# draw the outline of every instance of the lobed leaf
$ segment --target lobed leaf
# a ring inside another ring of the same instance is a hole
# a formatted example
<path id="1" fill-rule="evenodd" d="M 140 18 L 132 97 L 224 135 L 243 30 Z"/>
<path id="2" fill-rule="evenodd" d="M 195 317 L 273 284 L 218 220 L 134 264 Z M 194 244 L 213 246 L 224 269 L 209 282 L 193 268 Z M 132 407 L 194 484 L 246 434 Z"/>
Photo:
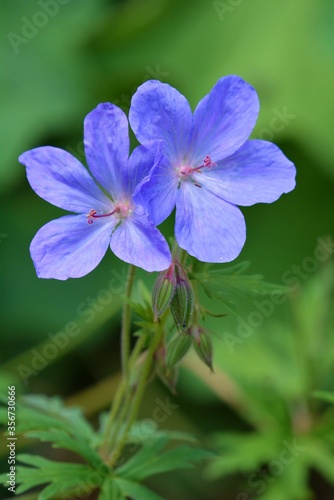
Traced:
<path id="1" fill-rule="evenodd" d="M 95 435 L 94 430 L 83 415 L 81 409 L 74 407 L 65 407 L 61 399 L 56 397 L 50 398 L 40 395 L 30 395 L 22 397 L 21 403 L 18 407 L 20 414 L 20 418 L 18 428 L 18 432 L 23 432 L 37 430 L 49 430 L 52 428 L 61 429 L 70 434 L 89 442 L 94 439 Z"/>
<path id="2" fill-rule="evenodd" d="M 215 435 L 212 440 L 215 444 L 215 448 L 219 451 L 219 456 L 208 464 L 207 473 L 210 478 L 215 478 L 239 471 L 248 471 L 255 470 L 259 465 L 268 461 L 276 456 L 279 451 L 279 438 L 273 439 L 273 434 L 247 433 L 230 433 L 226 432 Z"/>
<path id="3" fill-rule="evenodd" d="M 39 500 L 45 500 L 49 498 L 54 498 L 55 492 L 60 493 L 70 492 L 72 490 L 85 487 L 88 492 L 102 484 L 105 476 L 105 470 L 99 471 L 87 465 L 52 461 L 39 456 L 35 456 L 27 454 L 19 454 L 17 457 L 18 461 L 31 466 L 29 467 L 18 465 L 16 478 L 18 485 L 17 494 L 22 493 L 36 486 L 49 483 L 51 484 L 38 496 Z"/>
<path id="4" fill-rule="evenodd" d="M 94 466 L 104 467 L 104 463 L 98 454 L 88 443 L 83 440 L 78 438 L 74 438 L 68 435 L 65 431 L 59 430 L 55 430 L 49 431 L 34 431 L 24 434 L 28 437 L 38 439 L 45 442 L 51 442 L 54 448 L 60 448 L 67 449 L 76 453 L 84 458 L 91 464 Z"/>
<path id="5" fill-rule="evenodd" d="M 127 479 L 131 479 L 136 481 L 140 481 L 148 477 L 161 473 L 181 469 L 188 469 L 193 467 L 195 462 L 204 460 L 213 456 L 213 452 L 202 448 L 196 448 L 186 445 L 180 446 L 163 452 L 162 449 L 166 440 L 146 442 L 140 450 L 122 466 L 117 471 L 118 475 Z"/>
<path id="6" fill-rule="evenodd" d="M 273 284 L 265 281 L 262 275 L 249 275 L 243 274 L 249 267 L 248 261 L 234 265 L 225 267 L 207 264 L 201 265 L 197 265 L 190 277 L 198 281 L 205 293 L 210 299 L 214 298 L 223 302 L 227 305 L 234 305 L 237 297 L 242 296 L 242 297 L 262 295 L 267 295 L 271 293 L 279 294 L 283 294 L 289 291 L 288 287 L 280 285 Z"/>
<path id="7" fill-rule="evenodd" d="M 115 481 L 125 496 L 121 498 L 129 497 L 134 500 L 163 500 L 163 498 L 155 493 L 151 490 L 139 483 L 122 479 L 117 478 Z M 104 500 L 108 500 L 114 497 L 108 497 Z"/>

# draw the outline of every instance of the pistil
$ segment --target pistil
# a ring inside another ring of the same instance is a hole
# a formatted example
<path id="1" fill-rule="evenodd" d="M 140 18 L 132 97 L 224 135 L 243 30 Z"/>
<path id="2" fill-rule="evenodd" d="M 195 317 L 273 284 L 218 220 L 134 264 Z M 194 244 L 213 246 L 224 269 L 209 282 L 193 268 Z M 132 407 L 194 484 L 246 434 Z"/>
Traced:
<path id="1" fill-rule="evenodd" d="M 213 166 L 217 166 L 217 164 L 210 159 L 212 158 L 208 155 L 206 155 L 203 161 L 203 164 L 197 167 L 191 167 L 187 165 L 182 165 L 178 170 L 178 175 L 180 179 L 181 180 L 185 180 L 192 176 L 193 173 L 197 172 L 201 173 L 202 168 L 206 168 L 210 171 Z M 195 185 L 196 186 L 200 188 L 203 187 L 198 183 L 193 181 Z M 179 182 L 179 188 L 180 186 L 180 180 Z"/>
<path id="2" fill-rule="evenodd" d="M 118 203 L 111 212 L 99 214 L 97 212 L 95 209 L 91 209 L 87 215 L 86 214 L 88 224 L 93 224 L 94 220 L 98 219 L 112 216 L 117 214 L 117 215 L 119 219 L 123 219 L 127 217 L 132 211 L 132 209 L 128 203 Z"/>

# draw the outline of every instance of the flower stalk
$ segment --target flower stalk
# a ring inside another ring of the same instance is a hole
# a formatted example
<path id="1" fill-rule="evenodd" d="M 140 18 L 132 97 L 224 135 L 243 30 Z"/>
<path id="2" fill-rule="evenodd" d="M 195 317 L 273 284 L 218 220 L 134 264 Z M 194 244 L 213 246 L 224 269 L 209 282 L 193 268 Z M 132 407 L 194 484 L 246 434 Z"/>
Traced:
<path id="1" fill-rule="evenodd" d="M 130 352 L 130 340 L 131 318 L 131 310 L 130 299 L 131 295 L 136 271 L 136 266 L 130 265 L 128 270 L 125 293 L 125 300 L 123 306 L 122 319 L 121 342 L 121 348 L 122 370 L 124 376 L 127 381 L 129 377 L 129 369 L 128 365 Z"/>

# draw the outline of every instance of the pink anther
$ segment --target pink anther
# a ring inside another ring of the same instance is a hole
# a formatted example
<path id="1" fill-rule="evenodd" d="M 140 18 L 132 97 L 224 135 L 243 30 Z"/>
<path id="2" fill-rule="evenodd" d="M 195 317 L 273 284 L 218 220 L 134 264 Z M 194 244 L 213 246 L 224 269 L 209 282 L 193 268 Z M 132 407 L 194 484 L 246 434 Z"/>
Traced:
<path id="1" fill-rule="evenodd" d="M 217 164 L 210 159 L 212 158 L 208 155 L 204 158 L 203 162 L 205 167 L 208 167 L 206 168 L 210 169 L 214 166 L 217 166 Z"/>

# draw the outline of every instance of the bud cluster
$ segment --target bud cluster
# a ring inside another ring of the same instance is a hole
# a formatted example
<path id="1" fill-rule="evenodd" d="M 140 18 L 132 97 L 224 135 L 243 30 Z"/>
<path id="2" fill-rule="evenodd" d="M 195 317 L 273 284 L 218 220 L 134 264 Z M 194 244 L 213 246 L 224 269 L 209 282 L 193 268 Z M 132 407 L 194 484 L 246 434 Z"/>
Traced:
<path id="1" fill-rule="evenodd" d="M 188 326 L 193 307 L 193 290 L 185 270 L 178 260 L 174 260 L 170 266 L 166 271 L 160 273 L 155 283 L 153 290 L 152 300 L 154 316 L 154 320 L 156 323 L 166 310 L 170 308 L 173 317 L 178 330 L 181 334 Z"/>
<path id="2" fill-rule="evenodd" d="M 194 313 L 193 324 L 191 324 L 191 319 L 193 311 L 198 309 L 197 305 L 194 306 L 194 292 L 186 271 L 176 256 L 174 256 L 173 261 L 169 268 L 165 271 L 160 273 L 154 285 L 152 297 L 153 310 L 154 314 L 154 321 L 158 322 L 160 317 L 169 309 L 172 315 L 179 334 L 174 337 L 169 342 L 164 350 L 163 361 L 160 365 L 161 371 L 170 382 L 170 378 L 174 379 L 173 374 L 176 366 L 186 354 L 192 345 L 202 361 L 212 370 L 212 342 L 209 333 L 198 325 L 198 314 Z M 173 387 L 176 381 L 173 380 Z"/>

